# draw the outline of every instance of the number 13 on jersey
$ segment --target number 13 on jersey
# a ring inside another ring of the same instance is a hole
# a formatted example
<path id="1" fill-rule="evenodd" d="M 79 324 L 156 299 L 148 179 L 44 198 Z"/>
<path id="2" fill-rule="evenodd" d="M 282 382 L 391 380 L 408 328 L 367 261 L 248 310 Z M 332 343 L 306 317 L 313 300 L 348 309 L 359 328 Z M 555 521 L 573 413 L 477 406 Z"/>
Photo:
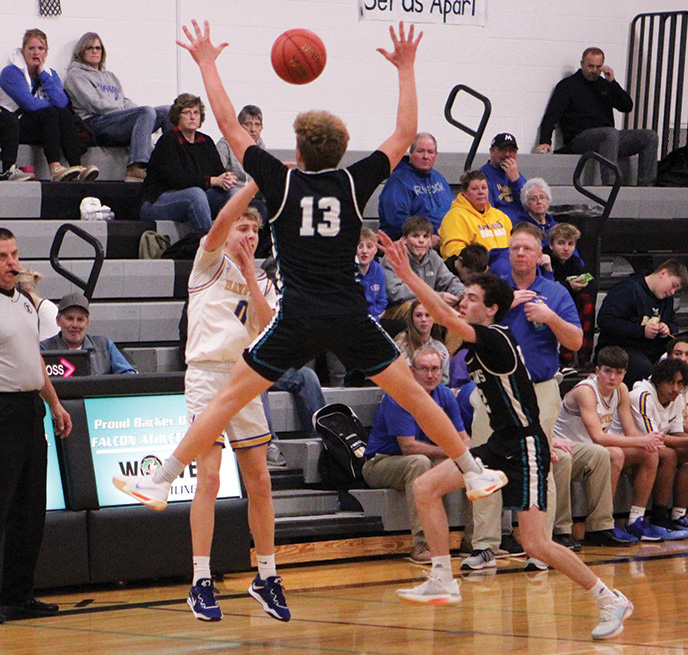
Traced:
<path id="1" fill-rule="evenodd" d="M 300 232 L 300 236 L 308 237 L 315 236 L 316 232 L 321 236 L 326 237 L 334 237 L 340 232 L 340 201 L 334 197 L 322 197 L 318 199 L 317 208 L 314 207 L 315 203 L 315 198 L 311 196 L 306 196 L 301 199 L 302 218 Z"/>

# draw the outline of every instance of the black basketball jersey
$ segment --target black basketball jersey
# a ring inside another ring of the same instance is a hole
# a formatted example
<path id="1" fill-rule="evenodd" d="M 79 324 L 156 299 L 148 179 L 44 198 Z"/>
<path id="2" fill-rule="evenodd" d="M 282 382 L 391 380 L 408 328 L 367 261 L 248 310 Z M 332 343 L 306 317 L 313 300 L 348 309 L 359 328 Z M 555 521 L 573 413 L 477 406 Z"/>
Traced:
<path id="1" fill-rule="evenodd" d="M 378 151 L 345 169 L 328 169 L 317 172 L 309 172 L 288 168 L 273 156 L 256 146 L 250 146 L 244 156 L 244 168 L 256 181 L 266 200 L 278 273 L 278 286 L 282 294 L 281 311 L 285 316 L 334 316 L 359 311 L 368 312 L 362 285 L 356 282 L 354 261 L 362 222 L 362 210 L 377 186 L 390 174 L 390 164 L 386 155 Z"/>
<path id="2" fill-rule="evenodd" d="M 473 344 L 468 344 L 468 353 L 466 360 L 469 372 L 478 389 L 489 415 L 490 425 L 494 433 L 504 433 L 509 435 L 533 425 L 538 425 L 539 413 L 535 391 L 518 345 L 507 327 L 495 325 L 488 326 L 472 325 L 476 333 L 477 341 Z"/>

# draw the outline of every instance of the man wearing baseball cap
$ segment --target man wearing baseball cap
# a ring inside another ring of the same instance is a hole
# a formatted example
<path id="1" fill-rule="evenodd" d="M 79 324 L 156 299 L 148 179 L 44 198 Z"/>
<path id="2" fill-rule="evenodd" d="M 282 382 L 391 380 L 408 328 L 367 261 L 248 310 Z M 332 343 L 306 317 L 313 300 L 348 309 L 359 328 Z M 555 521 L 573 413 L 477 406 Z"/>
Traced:
<path id="1" fill-rule="evenodd" d="M 58 334 L 40 342 L 41 351 L 60 350 L 73 350 L 84 349 L 89 351 L 90 355 L 91 375 L 111 374 L 133 374 L 137 372 L 117 348 L 113 342 L 106 337 L 86 335 L 86 331 L 89 325 L 90 309 L 88 300 L 84 295 L 78 292 L 73 292 L 62 297 L 58 306 L 57 324 L 60 329 Z"/>
<path id="2" fill-rule="evenodd" d="M 524 211 L 520 198 L 521 190 L 526 181 L 525 177 L 519 173 L 517 161 L 518 146 L 515 137 L 509 133 L 499 133 L 491 140 L 490 159 L 480 170 L 486 175 L 489 189 L 489 201 L 492 206 L 507 214 L 513 222 L 516 217 Z"/>

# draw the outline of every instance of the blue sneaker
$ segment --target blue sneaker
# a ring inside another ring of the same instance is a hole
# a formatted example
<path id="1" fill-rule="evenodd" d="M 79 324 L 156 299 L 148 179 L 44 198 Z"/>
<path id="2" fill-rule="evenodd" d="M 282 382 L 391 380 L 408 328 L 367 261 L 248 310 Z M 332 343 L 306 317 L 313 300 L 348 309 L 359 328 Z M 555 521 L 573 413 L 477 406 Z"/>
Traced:
<path id="1" fill-rule="evenodd" d="M 645 521 L 643 517 L 639 517 L 632 523 L 628 523 L 625 530 L 630 534 L 638 538 L 640 541 L 659 542 L 663 541 L 666 533 L 664 529 L 650 524 Z"/>
<path id="2" fill-rule="evenodd" d="M 215 595 L 217 591 L 214 587 L 211 579 L 207 578 L 198 580 L 197 584 L 191 587 L 187 601 L 195 617 L 200 620 L 209 621 L 218 621 L 222 620 L 223 616 L 222 612 L 216 601 Z"/>
<path id="3" fill-rule="evenodd" d="M 257 575 L 248 590 L 249 594 L 261 604 L 266 613 L 281 621 L 288 622 L 292 616 L 286 604 L 281 583 L 282 579 L 278 576 L 271 576 L 264 580 Z"/>
<path id="4" fill-rule="evenodd" d="M 684 515 L 678 519 L 670 521 L 675 529 L 679 529 L 681 530 L 688 531 L 688 518 Z"/>
<path id="5" fill-rule="evenodd" d="M 619 540 L 631 544 L 637 544 L 639 541 L 638 537 L 631 534 L 621 528 L 615 526 L 612 530 L 613 535 Z"/>
<path id="6" fill-rule="evenodd" d="M 666 541 L 678 540 L 682 540 L 688 537 L 688 532 L 681 530 L 674 530 L 651 524 L 651 528 L 652 527 L 658 530 L 663 531 L 663 540 Z"/>

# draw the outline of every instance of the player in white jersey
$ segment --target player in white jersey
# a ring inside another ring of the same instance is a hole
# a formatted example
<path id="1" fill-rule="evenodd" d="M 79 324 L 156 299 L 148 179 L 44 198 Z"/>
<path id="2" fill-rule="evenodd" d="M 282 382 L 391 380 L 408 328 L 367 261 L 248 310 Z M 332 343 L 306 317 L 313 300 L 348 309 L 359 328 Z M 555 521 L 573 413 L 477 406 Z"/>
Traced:
<path id="1" fill-rule="evenodd" d="M 208 235 L 201 240 L 189 280 L 189 323 L 186 359 L 188 366 L 185 381 L 187 404 L 190 423 L 200 414 L 229 377 L 233 366 L 244 350 L 272 319 L 277 300 L 275 289 L 265 274 L 256 275 L 254 255 L 261 221 L 259 213 L 248 205 L 257 191 L 256 183 L 250 182 L 229 201 L 218 216 Z M 266 454 L 270 433 L 261 402 L 257 397 L 240 410 L 227 425 L 225 431 L 238 462 L 249 499 L 249 524 L 255 545 L 259 572 L 249 591 L 272 617 L 285 621 L 291 618 L 281 590 L 281 579 L 276 576 L 274 554 L 274 512 Z M 210 569 L 210 555 L 214 525 L 215 500 L 219 489 L 219 475 L 224 437 L 219 437 L 218 441 L 197 455 L 197 489 L 190 513 L 194 562 L 194 581 L 187 601 L 197 619 L 215 621 L 223 617 L 215 598 Z M 261 591 L 265 591 L 270 601 L 265 600 Z"/>
<path id="2" fill-rule="evenodd" d="M 672 532 L 681 531 L 688 537 L 688 521 L 685 516 L 688 503 L 688 436 L 684 429 L 683 421 L 684 399 L 682 393 L 688 381 L 688 365 L 679 358 L 667 358 L 654 365 L 651 378 L 636 382 L 630 394 L 631 407 L 636 427 L 640 432 L 657 431 L 663 435 L 666 448 L 660 452 L 660 459 L 653 490 L 653 503 L 649 522 Z M 669 501 L 673 496 L 673 508 L 669 516 Z"/>
<path id="3" fill-rule="evenodd" d="M 659 459 L 659 451 L 665 447 L 662 435 L 654 431 L 641 435 L 636 428 L 631 414 L 629 392 L 623 381 L 628 365 L 628 356 L 624 350 L 615 345 L 603 348 L 598 355 L 594 378 L 597 394 L 589 383 L 580 383 L 565 395 L 561 412 L 570 415 L 578 413 L 591 441 L 609 449 L 611 464 L 611 489 L 614 496 L 622 469 L 634 467 L 636 472 L 633 488 L 633 499 L 627 529 L 630 534 L 644 541 L 663 541 L 666 531 L 645 522 L 644 515 L 655 478 Z M 618 429 L 614 430 L 614 423 L 605 431 L 598 415 L 598 395 L 603 399 L 603 403 L 609 404 L 618 389 L 618 403 L 615 415 L 618 416 Z M 569 436 L 565 426 L 558 435 Z M 575 430 L 570 437 L 575 438 Z"/>

